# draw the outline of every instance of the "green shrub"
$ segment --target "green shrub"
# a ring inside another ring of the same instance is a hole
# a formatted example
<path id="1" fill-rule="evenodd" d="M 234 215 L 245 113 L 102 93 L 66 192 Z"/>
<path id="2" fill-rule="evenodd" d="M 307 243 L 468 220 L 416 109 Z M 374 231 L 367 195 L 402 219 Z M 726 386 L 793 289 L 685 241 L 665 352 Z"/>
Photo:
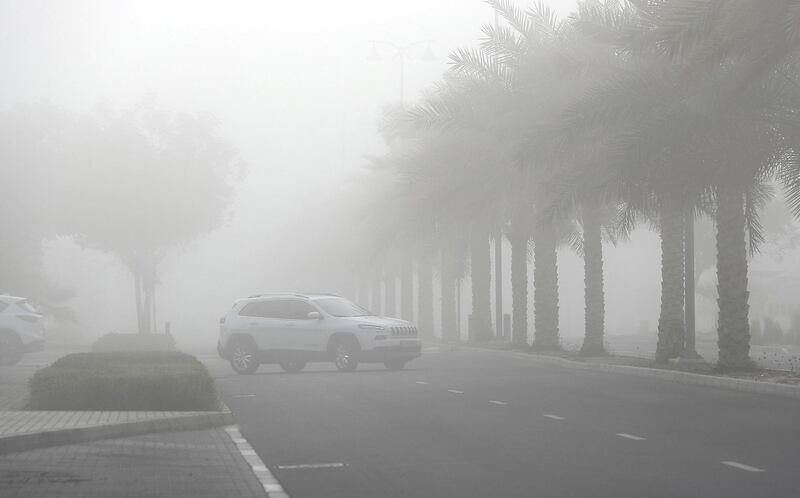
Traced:
<path id="1" fill-rule="evenodd" d="M 173 351 L 175 348 L 175 343 L 172 335 L 162 334 L 133 334 L 109 333 L 97 339 L 92 345 L 92 351 L 97 352 L 136 351 Z"/>
<path id="2" fill-rule="evenodd" d="M 177 352 L 146 352 L 80 353 L 64 356 L 50 366 L 36 372 L 30 380 L 30 398 L 29 409 L 41 410 L 176 411 L 194 411 L 217 410 L 219 406 L 214 383 L 204 365 L 192 356 Z"/>

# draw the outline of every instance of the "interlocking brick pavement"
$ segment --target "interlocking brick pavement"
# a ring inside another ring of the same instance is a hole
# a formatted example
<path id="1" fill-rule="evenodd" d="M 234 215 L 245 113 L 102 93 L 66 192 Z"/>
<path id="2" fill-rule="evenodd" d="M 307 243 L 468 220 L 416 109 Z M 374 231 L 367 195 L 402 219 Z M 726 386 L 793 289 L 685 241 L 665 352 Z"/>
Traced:
<path id="1" fill-rule="evenodd" d="M 127 438 L 113 439 L 28 451 L 0 456 L 0 495 L 6 498 L 74 497 L 261 497 L 267 496 L 262 486 L 226 432 L 221 429 L 151 434 Z"/>

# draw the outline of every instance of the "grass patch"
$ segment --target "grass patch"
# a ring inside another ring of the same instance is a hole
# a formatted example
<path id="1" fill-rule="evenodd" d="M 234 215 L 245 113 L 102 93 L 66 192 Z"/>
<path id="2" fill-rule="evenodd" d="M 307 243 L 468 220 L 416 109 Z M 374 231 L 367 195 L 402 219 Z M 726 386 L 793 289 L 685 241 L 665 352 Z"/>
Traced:
<path id="1" fill-rule="evenodd" d="M 206 411 L 220 409 L 214 383 L 204 365 L 194 357 L 180 352 L 142 352 L 80 353 L 64 356 L 49 366 L 36 372 L 30 380 L 30 401 L 27 408 L 35 410 L 76 410 L 139 411 Z"/>
<path id="2" fill-rule="evenodd" d="M 174 351 L 175 347 L 173 336 L 164 334 L 110 333 L 100 337 L 92 344 L 91 348 L 93 352 L 145 351 Z"/>

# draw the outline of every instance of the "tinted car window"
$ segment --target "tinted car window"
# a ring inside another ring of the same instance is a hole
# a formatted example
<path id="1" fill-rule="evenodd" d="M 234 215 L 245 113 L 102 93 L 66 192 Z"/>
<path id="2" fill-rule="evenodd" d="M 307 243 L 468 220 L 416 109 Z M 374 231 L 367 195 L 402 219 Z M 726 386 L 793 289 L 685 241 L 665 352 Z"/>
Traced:
<path id="1" fill-rule="evenodd" d="M 266 318 L 282 318 L 285 301 L 271 300 L 273 301 L 265 301 L 251 302 L 243 307 L 239 314 L 243 316 Z"/>
<path id="2" fill-rule="evenodd" d="M 289 300 L 285 302 L 285 306 L 283 312 L 283 316 L 288 319 L 308 319 L 308 314 L 311 312 L 316 311 L 309 303 L 299 300 Z"/>

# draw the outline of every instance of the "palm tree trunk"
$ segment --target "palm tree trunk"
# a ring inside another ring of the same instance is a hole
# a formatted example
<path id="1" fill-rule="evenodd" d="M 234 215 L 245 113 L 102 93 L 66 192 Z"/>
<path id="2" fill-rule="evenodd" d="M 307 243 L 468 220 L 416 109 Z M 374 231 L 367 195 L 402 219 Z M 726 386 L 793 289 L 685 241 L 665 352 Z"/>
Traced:
<path id="1" fill-rule="evenodd" d="M 726 369 L 737 369 L 748 368 L 751 364 L 749 357 L 750 344 L 749 317 L 748 267 L 745 237 L 745 223 L 743 194 L 739 190 L 721 186 L 718 192 L 718 204 L 716 216 L 717 230 L 717 249 L 718 303 L 719 307 L 718 330 L 719 366 Z"/>
<path id="2" fill-rule="evenodd" d="M 414 322 L 413 278 L 413 262 L 412 258 L 404 255 L 401 268 L 400 285 L 401 290 L 400 297 L 400 314 L 401 318 Z"/>
<path id="3" fill-rule="evenodd" d="M 397 280 L 393 269 L 387 269 L 385 279 L 385 296 L 384 315 L 388 317 L 397 317 L 396 306 L 396 286 Z"/>
<path id="4" fill-rule="evenodd" d="M 511 231 L 508 235 L 511 248 L 511 275 L 512 297 L 512 327 L 511 336 L 513 344 L 518 347 L 528 347 L 527 321 L 528 309 L 528 246 L 529 238 L 524 226 L 520 223 L 512 223 Z"/>
<path id="5" fill-rule="evenodd" d="M 371 294 L 370 305 L 371 311 L 375 314 L 379 316 L 383 314 L 382 301 L 382 281 L 380 277 L 380 273 L 378 269 L 375 275 L 371 285 Z"/>
<path id="6" fill-rule="evenodd" d="M 558 295 L 557 242 L 553 226 L 549 222 L 538 225 L 534 235 L 534 298 L 535 332 L 533 348 L 539 350 L 547 350 L 560 349 L 558 325 L 559 316 Z"/>
<path id="7" fill-rule="evenodd" d="M 491 270 L 489 238 L 479 230 L 474 230 L 472 234 L 470 259 L 471 263 L 472 303 L 472 320 L 470 324 L 470 339 L 478 341 L 488 341 L 493 335 L 491 321 L 490 301 L 491 285 Z"/>
<path id="8" fill-rule="evenodd" d="M 495 330 L 496 336 L 500 339 L 505 339 L 510 331 L 504 330 L 503 315 L 503 259 L 503 234 L 502 229 L 497 229 L 494 237 L 495 263 L 494 270 L 495 302 Z"/>
<path id="9" fill-rule="evenodd" d="M 583 212 L 583 253 L 585 273 L 584 279 L 585 287 L 585 338 L 580 352 L 584 355 L 605 355 L 604 342 L 604 314 L 603 261 L 601 223 L 596 207 L 590 205 Z"/>
<path id="10" fill-rule="evenodd" d="M 442 342 L 458 343 L 457 317 L 456 290 L 456 274 L 452 251 L 447 249 L 442 249 L 441 274 L 441 306 Z"/>
<path id="11" fill-rule="evenodd" d="M 363 307 L 368 307 L 369 299 L 369 294 L 368 281 L 364 274 L 359 277 L 358 288 L 358 304 Z"/>
<path id="12" fill-rule="evenodd" d="M 424 254 L 419 257 L 417 266 L 418 272 L 418 292 L 417 296 L 418 300 L 418 326 L 421 338 L 426 339 L 432 339 L 434 335 L 433 281 L 433 273 L 429 254 Z"/>
<path id="13" fill-rule="evenodd" d="M 662 267 L 661 309 L 658 327 L 658 340 L 656 352 L 656 360 L 662 364 L 669 359 L 679 357 L 683 351 L 685 330 L 684 313 L 685 290 L 684 283 L 685 270 L 684 265 L 684 223 L 685 217 L 679 198 L 666 198 L 663 203 L 660 223 L 661 229 Z"/>

